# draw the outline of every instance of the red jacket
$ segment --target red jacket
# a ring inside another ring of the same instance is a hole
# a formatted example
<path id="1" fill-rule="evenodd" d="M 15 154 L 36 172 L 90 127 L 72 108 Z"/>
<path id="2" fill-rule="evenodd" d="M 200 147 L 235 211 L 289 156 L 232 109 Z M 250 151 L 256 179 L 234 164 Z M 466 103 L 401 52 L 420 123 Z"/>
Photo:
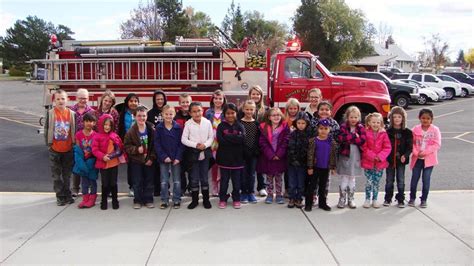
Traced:
<path id="1" fill-rule="evenodd" d="M 382 170 L 388 167 L 389 163 L 388 164 L 387 158 L 391 151 L 391 144 L 388 135 L 385 130 L 379 130 L 376 134 L 372 129 L 367 129 L 366 134 L 366 142 L 362 146 L 362 152 L 361 167 L 365 169 L 373 169 Z M 374 160 L 377 156 L 381 160 L 379 161 Z"/>
<path id="2" fill-rule="evenodd" d="M 105 119 L 110 118 L 113 122 L 113 117 L 108 114 L 103 114 L 99 119 L 97 126 L 98 130 L 97 135 L 96 133 L 92 142 L 92 151 L 93 155 L 97 158 L 95 166 L 98 169 L 104 169 L 106 166 L 106 162 L 102 159 L 107 153 L 109 143 L 109 139 L 113 141 L 123 153 L 125 156 L 123 145 L 121 140 L 119 136 L 115 132 L 113 128 L 109 133 L 104 133 L 104 125 Z"/>

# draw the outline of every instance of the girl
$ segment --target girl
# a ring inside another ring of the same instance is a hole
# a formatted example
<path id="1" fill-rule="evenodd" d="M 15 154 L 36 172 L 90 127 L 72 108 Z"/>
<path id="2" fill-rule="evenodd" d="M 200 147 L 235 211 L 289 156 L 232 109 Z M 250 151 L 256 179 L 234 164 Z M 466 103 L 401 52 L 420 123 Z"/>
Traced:
<path id="1" fill-rule="evenodd" d="M 216 135 L 216 131 L 218 126 L 224 119 L 223 107 L 226 103 L 226 99 L 224 94 L 222 90 L 216 90 L 213 94 L 210 103 L 210 107 L 205 114 L 205 118 L 211 122 L 214 136 L 214 140 L 211 147 L 212 154 L 214 159 L 216 158 L 216 153 L 218 146 L 218 141 Z M 211 168 L 213 196 L 217 197 L 219 192 L 220 173 L 219 173 L 217 165 L 213 165 Z"/>
<path id="2" fill-rule="evenodd" d="M 344 116 L 345 118 L 345 123 L 341 125 L 338 137 L 338 141 L 340 144 L 337 168 L 337 172 L 341 177 L 341 183 L 339 187 L 340 198 L 337 207 L 340 208 L 344 208 L 346 204 L 346 195 L 349 208 L 357 208 L 354 202 L 355 182 L 356 177 L 363 175 L 363 171 L 360 165 L 361 155 L 361 146 L 366 142 L 366 133 L 364 125 L 361 122 L 361 111 L 355 106 L 350 106 L 346 111 Z"/>
<path id="3" fill-rule="evenodd" d="M 92 153 L 97 158 L 96 161 L 95 167 L 100 170 L 101 180 L 102 185 L 101 202 L 100 208 L 103 210 L 107 210 L 107 197 L 110 191 L 112 199 L 112 205 L 113 209 L 119 209 L 119 204 L 117 196 L 118 191 L 117 186 L 118 165 L 120 164 L 118 157 L 122 155 L 123 147 L 121 139 L 114 131 L 113 117 L 108 114 L 104 114 L 99 118 L 98 125 L 98 132 L 95 136 L 92 143 Z"/>
<path id="4" fill-rule="evenodd" d="M 379 203 L 377 202 L 379 186 L 379 182 L 383 173 L 383 169 L 387 168 L 388 164 L 387 158 L 391 150 L 391 146 L 389 138 L 386 132 L 383 128 L 383 116 L 379 113 L 371 113 L 366 118 L 366 124 L 367 128 L 366 137 L 366 141 L 362 146 L 362 155 L 361 166 L 365 171 L 365 175 L 367 179 L 366 188 L 365 186 L 366 199 L 363 205 L 364 208 L 370 208 L 371 204 L 371 193 L 372 195 L 372 205 L 375 209 L 380 207 Z"/>
<path id="5" fill-rule="evenodd" d="M 192 119 L 186 121 L 181 140 L 183 144 L 189 148 L 186 153 L 189 158 L 187 160 L 192 163 L 190 180 L 192 195 L 192 202 L 188 205 L 188 209 L 193 209 L 198 205 L 199 189 L 199 183 L 201 186 L 201 190 L 203 197 L 203 204 L 206 209 L 210 209 L 212 206 L 209 200 L 209 188 L 208 179 L 209 161 L 212 155 L 211 149 L 210 148 L 214 139 L 212 127 L 210 121 L 202 117 L 202 106 L 200 102 L 191 102 L 189 112 L 191 113 Z"/>
<path id="6" fill-rule="evenodd" d="M 329 178 L 329 171 L 334 174 L 336 166 L 336 150 L 337 148 L 335 140 L 331 139 L 330 134 L 330 122 L 326 119 L 322 119 L 318 121 L 317 127 L 318 135 L 310 139 L 309 143 L 307 161 L 309 179 L 308 183 L 310 187 L 305 191 L 307 191 L 305 203 L 305 211 L 311 211 L 313 204 L 313 194 L 315 190 L 315 184 L 318 183 L 320 188 L 325 188 Z M 327 192 L 321 189 L 318 191 L 319 195 L 319 200 L 318 204 L 320 208 L 326 211 L 330 211 L 331 209 L 327 204 Z"/>
<path id="7" fill-rule="evenodd" d="M 390 125 L 387 131 L 391 143 L 392 149 L 388 157 L 389 165 L 386 172 L 385 200 L 383 204 L 385 206 L 390 206 L 393 197 L 395 176 L 396 178 L 398 193 L 395 197 L 398 203 L 398 208 L 405 208 L 404 200 L 405 198 L 404 192 L 405 180 L 405 165 L 409 163 L 409 157 L 412 151 L 413 141 L 413 136 L 410 129 L 406 128 L 407 114 L 403 108 L 397 106 L 393 107 L 389 115 Z"/>
<path id="8" fill-rule="evenodd" d="M 242 170 L 244 167 L 244 152 L 245 130 L 242 124 L 237 121 L 237 114 L 238 110 L 234 103 L 230 103 L 225 105 L 224 109 L 225 119 L 217 128 L 217 138 L 219 145 L 216 156 L 216 162 L 220 169 L 222 181 L 221 183 L 219 195 L 219 208 L 224 209 L 227 205 L 227 192 L 229 180 L 232 180 L 233 192 L 232 190 L 233 207 L 238 210 L 241 206 L 240 199 L 240 189 Z"/>
<path id="9" fill-rule="evenodd" d="M 310 132 L 309 131 L 309 116 L 304 112 L 299 112 L 294 121 L 293 122 L 293 126 L 295 129 L 290 135 L 288 147 L 288 168 L 289 194 L 289 201 L 288 208 L 295 208 L 293 207 L 302 208 L 302 199 L 304 183 L 306 179 L 307 152 L 309 143 L 308 140 Z"/>
<path id="10" fill-rule="evenodd" d="M 284 204 L 284 199 L 282 195 L 282 175 L 287 169 L 287 150 L 289 134 L 289 129 L 284 120 L 284 116 L 278 107 L 273 107 L 265 114 L 264 122 L 260 124 L 260 135 L 259 142 L 261 150 L 261 154 L 257 165 L 258 169 L 257 171 L 266 174 L 267 180 L 268 195 L 265 201 L 266 203 L 271 204 L 274 196 L 273 189 L 275 184 L 276 200 L 277 204 Z"/>
<path id="11" fill-rule="evenodd" d="M 295 130 L 296 129 L 293 125 L 294 120 L 295 122 L 296 117 L 300 110 L 300 104 L 298 100 L 294 98 L 289 98 L 286 104 L 285 108 L 285 112 L 286 120 L 285 119 L 286 124 L 290 127 L 290 130 L 291 132 Z"/>
<path id="12" fill-rule="evenodd" d="M 241 203 L 257 203 L 257 200 L 254 194 L 255 178 L 255 173 L 256 169 L 257 159 L 259 155 L 259 147 L 258 145 L 260 134 L 258 123 L 255 119 L 254 116 L 256 110 L 256 106 L 255 102 L 251 100 L 248 100 L 243 104 L 242 109 L 245 116 L 239 121 L 244 127 L 245 131 L 244 148 L 244 171 L 242 176 L 241 189 L 241 197 L 240 199 Z"/>
<path id="13" fill-rule="evenodd" d="M 322 95 L 321 90 L 317 88 L 312 88 L 308 93 L 308 99 L 310 103 L 306 108 L 305 111 L 308 115 L 310 120 L 314 117 L 317 116 L 318 105 L 322 99 Z"/>
<path id="14" fill-rule="evenodd" d="M 77 103 L 69 109 L 75 112 L 75 118 L 76 132 L 82 131 L 84 127 L 84 123 L 83 119 L 85 114 L 90 112 L 93 113 L 93 109 L 88 105 L 89 93 L 87 89 L 81 88 L 77 90 L 76 97 Z M 81 180 L 79 175 L 73 173 L 72 184 L 72 196 L 76 198 L 79 193 Z"/>
<path id="15" fill-rule="evenodd" d="M 432 110 L 424 108 L 420 110 L 419 115 L 420 124 L 416 126 L 412 129 L 413 135 L 413 149 L 410 166 L 412 170 L 412 176 L 410 188 L 410 199 L 408 205 L 413 207 L 415 203 L 417 186 L 421 173 L 422 175 L 422 194 L 420 208 L 427 208 L 427 203 L 426 203 L 429 191 L 431 174 L 433 170 L 434 166 L 438 164 L 437 153 L 441 146 L 441 134 L 438 128 L 432 124 L 434 116 Z"/>
<path id="16" fill-rule="evenodd" d="M 116 102 L 114 93 L 110 90 L 106 90 L 102 95 L 99 100 L 99 104 L 97 109 L 95 111 L 95 115 L 98 120 L 103 114 L 110 114 L 113 118 L 114 123 L 115 127 L 115 132 L 118 133 L 119 115 L 118 111 L 114 108 Z M 94 129 L 97 130 L 97 128 Z"/>
<path id="17" fill-rule="evenodd" d="M 160 206 L 161 209 L 166 209 L 169 204 L 169 180 L 171 179 L 173 183 L 173 207 L 176 209 L 180 208 L 181 198 L 181 163 L 183 155 L 183 150 L 184 148 L 181 142 L 182 130 L 181 126 L 172 118 L 175 116 L 175 109 L 168 105 L 163 106 L 163 112 L 164 122 L 157 125 L 155 135 L 155 148 L 160 166 L 161 176 L 161 198 L 162 202 Z"/>

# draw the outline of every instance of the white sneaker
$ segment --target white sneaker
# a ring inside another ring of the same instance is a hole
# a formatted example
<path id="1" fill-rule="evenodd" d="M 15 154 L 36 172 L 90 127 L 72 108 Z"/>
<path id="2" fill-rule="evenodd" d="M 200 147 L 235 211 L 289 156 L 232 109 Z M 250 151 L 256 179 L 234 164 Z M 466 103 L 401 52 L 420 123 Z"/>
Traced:
<path id="1" fill-rule="evenodd" d="M 380 208 L 381 206 L 378 202 L 377 200 L 374 200 L 372 204 L 373 208 Z"/>
<path id="2" fill-rule="evenodd" d="M 134 197 L 134 191 L 133 190 L 129 190 L 128 197 Z"/>
<path id="3" fill-rule="evenodd" d="M 371 204 L 370 200 L 365 200 L 365 201 L 363 205 L 364 208 L 370 208 Z"/>
<path id="4" fill-rule="evenodd" d="M 268 194 L 266 190 L 265 189 L 261 189 L 259 192 L 259 194 L 261 197 L 265 197 L 269 195 Z"/>

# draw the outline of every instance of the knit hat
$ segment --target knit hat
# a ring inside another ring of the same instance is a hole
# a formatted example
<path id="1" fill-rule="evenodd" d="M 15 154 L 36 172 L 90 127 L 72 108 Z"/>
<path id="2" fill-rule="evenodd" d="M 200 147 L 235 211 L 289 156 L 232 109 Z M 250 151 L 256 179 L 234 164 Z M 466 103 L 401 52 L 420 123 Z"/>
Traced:
<path id="1" fill-rule="evenodd" d="M 330 127 L 330 121 L 327 119 L 322 119 L 318 121 L 317 126 L 320 126 L 321 125 L 325 127 Z"/>

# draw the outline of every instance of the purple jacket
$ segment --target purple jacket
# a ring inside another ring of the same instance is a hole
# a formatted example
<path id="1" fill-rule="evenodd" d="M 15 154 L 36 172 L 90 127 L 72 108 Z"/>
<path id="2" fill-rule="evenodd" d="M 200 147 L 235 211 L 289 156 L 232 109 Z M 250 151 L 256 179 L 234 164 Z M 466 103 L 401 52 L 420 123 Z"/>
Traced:
<path id="1" fill-rule="evenodd" d="M 267 127 L 265 123 L 261 123 L 260 128 L 261 133 L 260 135 L 259 142 L 261 153 L 258 159 L 257 168 L 257 172 L 269 175 L 281 174 L 287 170 L 287 150 L 289 139 L 289 135 L 290 131 L 286 123 L 282 124 L 283 128 L 278 139 L 276 152 L 272 147 L 267 130 Z M 272 160 L 273 156 L 278 156 L 281 160 Z"/>

